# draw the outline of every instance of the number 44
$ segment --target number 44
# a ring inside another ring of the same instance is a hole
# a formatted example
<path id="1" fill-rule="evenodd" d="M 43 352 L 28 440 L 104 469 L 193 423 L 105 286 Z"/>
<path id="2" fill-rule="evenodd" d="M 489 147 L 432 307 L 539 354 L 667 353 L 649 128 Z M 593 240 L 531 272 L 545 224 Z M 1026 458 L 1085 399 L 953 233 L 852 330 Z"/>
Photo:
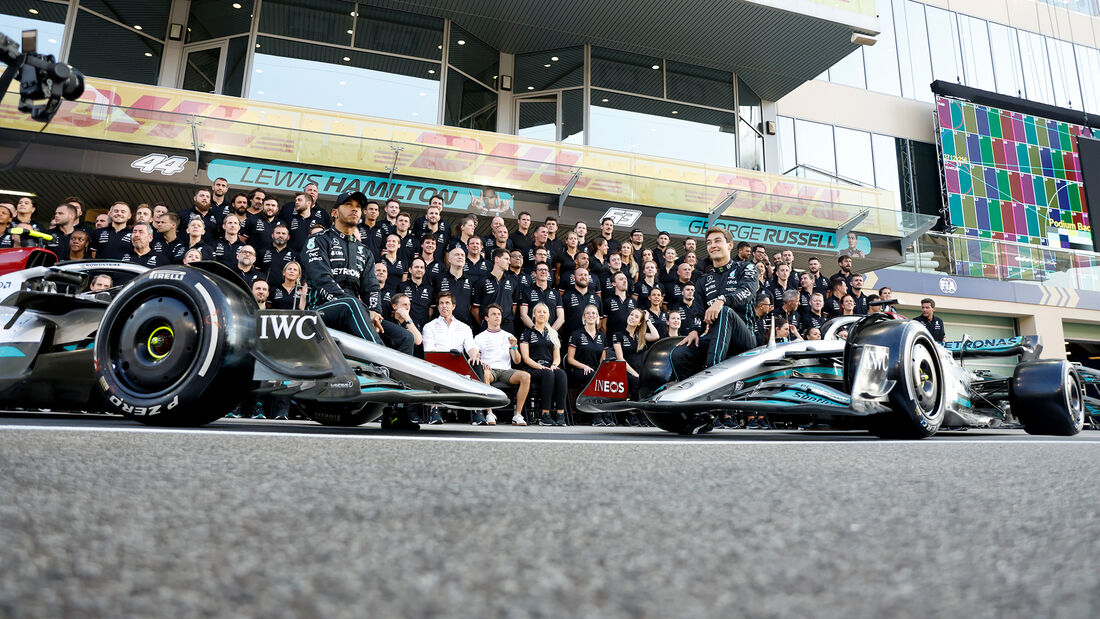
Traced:
<path id="1" fill-rule="evenodd" d="M 188 161 L 187 157 L 177 156 L 169 156 L 162 154 L 150 154 L 136 160 L 131 163 L 131 167 L 137 169 L 143 173 L 148 174 L 159 171 L 162 175 L 169 176 L 183 172 Z"/>

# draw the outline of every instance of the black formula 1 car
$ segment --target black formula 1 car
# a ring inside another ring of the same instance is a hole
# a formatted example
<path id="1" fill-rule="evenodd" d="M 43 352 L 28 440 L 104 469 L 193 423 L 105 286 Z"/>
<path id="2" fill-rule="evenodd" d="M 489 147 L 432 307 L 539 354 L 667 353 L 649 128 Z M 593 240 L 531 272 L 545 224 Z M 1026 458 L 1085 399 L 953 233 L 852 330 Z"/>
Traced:
<path id="1" fill-rule="evenodd" d="M 680 338 L 666 338 L 651 346 L 640 372 L 638 400 L 626 400 L 625 373 L 611 365 L 603 366 L 578 399 L 578 409 L 592 413 L 641 410 L 657 427 L 684 435 L 710 431 L 717 412 L 732 412 L 765 416 L 772 422 L 806 423 L 811 420 L 836 428 L 865 429 L 883 438 L 925 438 L 945 427 L 989 427 L 1016 420 L 1031 434 L 1072 435 L 1083 429 L 1085 404 L 1083 373 L 1093 380 L 1100 376 L 1067 361 L 1038 359 L 1041 348 L 1035 335 L 996 340 L 968 340 L 937 345 L 922 324 L 876 312 L 863 317 L 838 317 L 826 323 L 822 340 L 774 343 L 739 354 L 678 382 L 674 380 L 669 356 Z M 1012 377 L 1000 378 L 964 368 L 964 359 L 990 356 L 1021 357 Z"/>
<path id="2" fill-rule="evenodd" d="M 289 396 L 309 418 L 327 425 L 355 426 L 377 419 L 386 405 L 424 403 L 462 409 L 483 409 L 503 406 L 510 400 L 502 391 L 422 360 L 326 327 L 315 312 L 260 310 L 242 280 L 226 267 L 214 261 L 152 269 L 114 261 L 87 261 L 53 264 L 41 249 L 20 254 L 18 265 L 29 266 L 0 276 L 0 408 L 111 411 L 150 425 L 202 425 L 223 416 L 247 399 L 268 396 Z M 114 286 L 104 292 L 89 292 L 89 282 L 100 273 L 112 276 Z"/>

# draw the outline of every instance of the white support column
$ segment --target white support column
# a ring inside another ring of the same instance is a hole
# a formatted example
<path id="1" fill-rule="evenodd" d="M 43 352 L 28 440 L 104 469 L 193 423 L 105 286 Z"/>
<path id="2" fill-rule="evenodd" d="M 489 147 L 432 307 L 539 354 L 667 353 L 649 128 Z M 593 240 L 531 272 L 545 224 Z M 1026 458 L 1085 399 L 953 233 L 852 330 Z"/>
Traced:
<path id="1" fill-rule="evenodd" d="M 781 174 L 785 171 L 780 169 L 781 165 L 779 150 L 777 111 L 777 106 L 775 102 L 769 101 L 762 101 L 761 106 L 762 124 L 761 133 L 763 134 L 764 144 L 765 172 L 777 174 Z M 767 128 L 769 122 L 773 123 L 777 130 L 776 135 L 768 135 Z"/>
<path id="2" fill-rule="evenodd" d="M 513 88 L 509 90 L 498 89 L 498 100 L 496 132 L 510 134 L 514 133 L 515 126 L 514 111 L 515 106 L 514 101 L 515 78 L 514 71 L 515 59 L 514 54 L 499 52 L 499 75 L 501 79 L 497 80 L 498 87 L 503 81 L 504 76 L 509 76 Z"/>
<path id="3" fill-rule="evenodd" d="M 186 30 L 189 14 L 190 0 L 172 0 L 169 16 L 169 30 L 172 23 L 184 24 L 184 39 L 180 41 L 173 41 L 166 38 L 161 63 L 158 82 L 158 86 L 176 88 L 180 85 L 184 53 L 184 42 L 186 38 Z"/>

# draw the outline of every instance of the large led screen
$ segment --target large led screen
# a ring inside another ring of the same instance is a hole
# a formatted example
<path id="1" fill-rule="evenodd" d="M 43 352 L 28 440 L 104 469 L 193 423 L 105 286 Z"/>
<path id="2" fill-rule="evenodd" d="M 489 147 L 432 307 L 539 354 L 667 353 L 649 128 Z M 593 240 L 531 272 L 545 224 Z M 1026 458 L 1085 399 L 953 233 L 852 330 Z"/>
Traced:
<path id="1" fill-rule="evenodd" d="M 1016 242 L 1065 249 L 1093 250 L 1092 234 L 1084 197 L 1084 189 L 1077 147 L 1077 136 L 1093 137 L 1091 131 L 1086 127 L 940 96 L 937 100 L 939 133 L 949 222 L 959 233 L 978 238 Z"/>

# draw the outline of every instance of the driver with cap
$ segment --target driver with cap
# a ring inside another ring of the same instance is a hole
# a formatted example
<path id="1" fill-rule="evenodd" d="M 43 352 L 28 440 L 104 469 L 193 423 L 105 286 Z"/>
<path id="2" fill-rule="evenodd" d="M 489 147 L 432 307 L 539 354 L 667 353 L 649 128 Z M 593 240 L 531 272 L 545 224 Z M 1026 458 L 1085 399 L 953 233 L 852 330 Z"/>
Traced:
<path id="1" fill-rule="evenodd" d="M 413 354 L 413 337 L 404 329 L 384 329 L 382 315 L 378 300 L 379 284 L 375 276 L 374 257 L 368 248 L 356 239 L 356 230 L 366 198 L 361 192 L 345 192 L 338 197 L 332 210 L 333 226 L 309 237 L 305 245 L 305 274 L 309 283 L 308 308 L 318 312 L 326 325 L 376 343 L 383 343 L 382 332 L 387 345 L 407 354 Z"/>

